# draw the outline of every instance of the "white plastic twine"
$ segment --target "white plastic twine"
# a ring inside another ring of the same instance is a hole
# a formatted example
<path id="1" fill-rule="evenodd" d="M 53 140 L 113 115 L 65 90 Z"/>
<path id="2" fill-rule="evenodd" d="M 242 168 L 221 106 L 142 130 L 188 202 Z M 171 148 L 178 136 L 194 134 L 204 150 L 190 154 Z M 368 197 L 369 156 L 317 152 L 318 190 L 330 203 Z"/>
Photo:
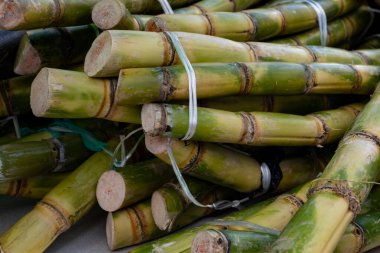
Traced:
<path id="1" fill-rule="evenodd" d="M 65 161 L 66 161 L 65 156 L 65 149 L 63 145 L 60 141 L 59 139 L 55 138 L 52 139 L 53 144 L 55 144 L 59 151 L 59 160 L 57 161 L 57 165 L 55 169 L 53 169 L 53 172 L 58 172 L 62 171 Z"/>
<path id="2" fill-rule="evenodd" d="M 273 4 L 272 6 L 291 3 L 306 3 L 310 5 L 313 8 L 317 15 L 320 32 L 320 39 L 322 47 L 327 45 L 328 28 L 327 23 L 327 17 L 325 12 L 322 6 L 317 2 L 313 0 L 295 0 L 289 1 L 291 0 L 286 0 Z"/>
<path id="3" fill-rule="evenodd" d="M 17 139 L 20 139 L 21 137 L 21 133 L 18 120 L 17 116 L 10 116 L 2 120 L 0 120 L 0 127 L 2 127 L 8 123 L 8 122 L 12 121 L 14 126 L 14 128 L 16 135 Z"/>
<path id="4" fill-rule="evenodd" d="M 176 34 L 168 31 L 164 32 L 171 41 L 187 73 L 189 82 L 189 126 L 186 134 L 182 139 L 183 141 L 190 140 L 194 135 L 196 130 L 198 118 L 197 111 L 197 96 L 196 77 L 195 72 Z M 205 205 L 199 202 L 192 194 L 177 164 L 170 145 L 170 139 L 169 137 L 166 147 L 175 175 L 186 197 L 195 205 L 200 207 L 209 208 L 220 210 L 232 207 L 240 209 L 241 203 L 248 201 L 249 197 L 239 200 L 235 200 L 231 201 L 227 200 L 223 200 L 210 204 Z M 264 162 L 261 167 L 262 173 L 262 186 L 263 190 L 260 195 L 268 191 L 270 187 L 271 178 L 271 174 L 268 166 Z M 166 14 L 174 14 L 173 10 L 167 0 L 158 0 Z"/>

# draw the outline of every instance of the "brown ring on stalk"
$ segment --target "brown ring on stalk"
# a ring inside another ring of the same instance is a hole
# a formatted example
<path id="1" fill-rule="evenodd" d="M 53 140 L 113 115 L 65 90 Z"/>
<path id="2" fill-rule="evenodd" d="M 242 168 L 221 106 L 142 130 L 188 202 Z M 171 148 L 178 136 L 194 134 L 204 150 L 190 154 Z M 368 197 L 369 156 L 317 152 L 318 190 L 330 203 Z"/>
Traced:
<path id="1" fill-rule="evenodd" d="M 354 225 L 355 229 L 354 233 L 358 236 L 354 238 L 359 238 L 359 242 L 360 241 L 357 247 L 354 252 L 361 252 L 365 245 L 365 233 L 363 227 L 359 225 L 359 224 L 354 221 L 351 223 Z"/>
<path id="2" fill-rule="evenodd" d="M 333 193 L 343 198 L 347 201 L 349 205 L 349 209 L 354 215 L 355 216 L 360 213 L 361 209 L 361 203 L 358 199 L 358 198 L 355 194 L 349 187 L 347 182 L 343 181 L 339 181 L 339 183 L 331 181 L 327 179 L 325 180 L 328 182 L 318 182 L 313 186 L 310 188 L 307 194 L 309 200 L 313 194 L 321 192 L 326 192 Z"/>
<path id="3" fill-rule="evenodd" d="M 192 253 L 227 253 L 228 251 L 228 240 L 223 233 L 220 232 L 216 230 L 205 230 L 207 231 L 202 231 L 198 233 L 197 234 L 193 240 L 191 250 Z"/>
<path id="4" fill-rule="evenodd" d="M 113 28 L 119 24 L 125 15 L 125 10 L 126 10 L 125 6 L 120 6 L 119 1 L 115 1 L 109 0 L 107 1 L 101 1 L 96 4 L 92 10 L 92 19 L 96 26 L 103 30 L 108 30 Z"/>
<path id="5" fill-rule="evenodd" d="M 96 190 L 97 201 L 101 208 L 109 212 L 113 212 L 121 208 L 125 197 L 126 189 L 123 177 L 118 173 L 112 170 L 105 172 L 100 178 Z"/>

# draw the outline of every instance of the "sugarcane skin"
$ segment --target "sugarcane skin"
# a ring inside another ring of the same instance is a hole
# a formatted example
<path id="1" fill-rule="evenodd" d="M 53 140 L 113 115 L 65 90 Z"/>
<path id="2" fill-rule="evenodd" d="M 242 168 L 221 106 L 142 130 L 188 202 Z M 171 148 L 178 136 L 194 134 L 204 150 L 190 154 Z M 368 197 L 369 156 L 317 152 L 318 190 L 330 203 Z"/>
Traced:
<path id="1" fill-rule="evenodd" d="M 314 9 L 307 3 L 289 3 L 282 5 L 269 8 L 261 8 L 244 11 L 240 13 L 216 12 L 187 15 L 182 14 L 180 15 L 160 15 L 151 19 L 146 26 L 146 31 L 180 31 L 204 34 L 221 37 L 237 41 L 262 41 L 276 36 L 290 34 L 310 29 L 317 26 L 317 17 Z M 350 0 L 346 1 L 320 1 L 321 6 L 326 12 L 327 18 L 332 19 L 348 12 L 359 6 L 359 2 Z"/>
<path id="2" fill-rule="evenodd" d="M 379 60 L 371 61 L 377 57 L 372 53 L 366 56 L 360 54 L 339 49 L 294 46 L 253 42 L 243 43 L 239 43 L 221 38 L 198 34 L 176 32 L 177 35 L 191 63 L 216 62 L 224 63 L 237 62 L 278 61 L 301 63 L 307 63 L 328 61 L 351 64 L 355 62 L 357 64 L 368 64 L 372 61 L 374 65 Z M 85 61 L 85 72 L 90 76 L 100 77 L 111 76 L 118 76 L 120 69 L 131 68 L 152 67 L 174 65 L 179 63 L 179 59 L 175 54 L 175 50 L 165 35 L 161 33 L 126 31 L 118 31 L 112 30 L 103 32 L 94 42 L 87 55 Z M 148 56 L 141 45 L 150 48 L 150 53 Z"/>
<path id="3" fill-rule="evenodd" d="M 310 199 L 306 204 L 296 215 L 284 231 L 279 239 L 274 245 L 274 250 L 284 252 L 289 251 L 289 241 L 296 250 L 322 250 L 315 247 L 318 240 L 319 245 L 323 245 L 327 243 L 337 226 L 336 222 L 340 220 L 346 215 L 354 216 L 360 209 L 360 204 L 367 196 L 372 186 L 371 184 L 359 183 L 376 180 L 380 163 L 380 152 L 377 140 L 379 133 L 378 125 L 379 117 L 376 113 L 379 107 L 379 88 L 377 88 L 371 100 L 364 109 L 341 142 L 337 151 L 332 160 L 327 167 L 321 178 L 327 180 L 321 182 L 321 186 L 331 187 L 335 184 L 343 188 L 346 193 L 351 195 L 351 202 L 342 197 L 342 193 L 331 191 L 317 191 L 313 193 Z M 305 230 L 301 227 L 304 223 L 301 217 L 305 217 L 309 214 L 309 227 Z M 310 219 L 310 212 L 318 212 L 318 219 Z M 335 199 L 334 204 L 329 204 L 328 199 Z M 335 217 L 334 221 L 326 220 L 333 216 Z M 299 234 L 300 231 L 308 231 L 308 233 Z M 324 217 L 325 213 L 329 213 L 329 217 Z M 333 181 L 329 183 L 329 178 Z M 334 180 L 344 180 L 335 182 Z M 317 205 L 318 203 L 322 203 L 322 205 Z M 323 205 L 324 201 L 327 205 Z"/>
<path id="4" fill-rule="evenodd" d="M 260 63 L 234 63 L 226 64 L 214 63 L 194 64 L 193 68 L 197 76 L 197 97 L 201 99 L 233 95 L 290 95 L 313 94 L 372 94 L 379 80 L 380 68 L 376 66 L 351 65 L 326 63 L 304 64 L 269 62 Z M 169 66 L 171 67 L 127 69 L 121 70 L 115 94 L 117 105 L 133 105 L 159 101 L 163 102 L 174 100 L 189 99 L 187 74 L 183 66 Z"/>

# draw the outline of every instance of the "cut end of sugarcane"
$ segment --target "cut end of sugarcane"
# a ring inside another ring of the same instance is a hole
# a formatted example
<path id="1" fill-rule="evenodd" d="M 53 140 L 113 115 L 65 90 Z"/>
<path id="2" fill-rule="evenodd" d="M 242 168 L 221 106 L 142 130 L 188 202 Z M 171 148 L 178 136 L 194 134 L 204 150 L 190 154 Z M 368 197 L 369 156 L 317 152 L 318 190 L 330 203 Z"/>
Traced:
<path id="1" fill-rule="evenodd" d="M 213 230 L 207 230 L 198 233 L 193 240 L 191 250 L 192 253 L 227 253 L 228 251 L 228 241 L 226 237 L 221 233 L 217 231 Z"/>
<path id="2" fill-rule="evenodd" d="M 87 75 L 91 77 L 95 77 L 104 76 L 104 73 L 107 73 L 107 64 L 111 55 L 112 43 L 112 38 L 109 31 L 105 31 L 99 35 L 94 41 L 86 56 L 84 66 L 84 70 Z"/>
<path id="3" fill-rule="evenodd" d="M 46 114 L 49 109 L 50 94 L 49 87 L 49 79 L 50 69 L 46 68 L 43 68 L 37 75 L 32 83 L 31 90 L 31 99 L 30 97 L 32 111 L 34 115 L 38 117 L 42 117 Z"/>
<path id="4" fill-rule="evenodd" d="M 27 75 L 36 74 L 41 68 L 42 61 L 38 52 L 30 43 L 30 42 L 26 34 L 25 34 L 20 44 L 18 51 L 14 68 L 14 72 L 17 74 L 22 75 Z"/>
<path id="5" fill-rule="evenodd" d="M 116 211 L 122 207 L 125 196 L 126 190 L 125 183 L 123 178 L 121 174 L 115 171 L 108 171 L 103 173 L 98 182 L 96 192 L 97 200 L 101 208 L 106 211 L 111 212 Z"/>
<path id="6" fill-rule="evenodd" d="M 165 153 L 167 149 L 166 148 L 166 144 L 168 140 L 168 137 L 160 136 L 152 136 L 146 135 L 145 138 L 145 145 L 149 152 L 150 152 L 153 154 L 157 155 Z"/>
<path id="7" fill-rule="evenodd" d="M 141 117 L 142 123 L 143 128 L 146 134 L 152 136 L 156 136 L 161 135 L 165 132 L 166 128 L 166 114 L 164 109 L 164 105 L 158 104 L 145 104 L 142 109 Z"/>
<path id="8" fill-rule="evenodd" d="M 15 1 L 1 0 L 0 3 L 0 24 L 1 28 L 8 30 L 13 30 L 17 28 L 17 27 L 25 22 L 22 10 L 18 2 L 19 1 Z"/>
<path id="9" fill-rule="evenodd" d="M 104 0 L 99 2 L 94 6 L 94 7 L 92 11 L 92 19 L 96 26 L 103 30 L 108 30 L 113 28 L 117 26 L 121 21 L 126 13 L 125 14 L 126 8 L 117 0 Z"/>
<path id="10" fill-rule="evenodd" d="M 113 218 L 113 214 L 112 213 L 108 213 L 106 223 L 106 233 L 108 248 L 109 246 L 110 250 L 114 250 L 116 249 L 115 242 L 115 226 Z"/>
<path id="11" fill-rule="evenodd" d="M 152 213 L 154 221 L 157 227 L 161 230 L 166 230 L 170 227 L 171 220 L 168 213 L 165 198 L 161 195 L 159 191 L 155 191 L 152 195 L 151 201 Z"/>

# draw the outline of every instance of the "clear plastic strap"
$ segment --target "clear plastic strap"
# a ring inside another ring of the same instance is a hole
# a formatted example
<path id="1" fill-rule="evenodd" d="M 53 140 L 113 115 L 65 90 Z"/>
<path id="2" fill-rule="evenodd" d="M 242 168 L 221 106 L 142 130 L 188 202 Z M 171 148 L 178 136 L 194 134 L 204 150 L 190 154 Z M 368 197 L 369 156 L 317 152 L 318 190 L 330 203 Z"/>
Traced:
<path id="1" fill-rule="evenodd" d="M 108 150 L 109 149 L 104 149 L 104 151 L 110 155 L 111 155 L 112 159 L 111 161 L 113 168 L 121 168 L 125 166 L 127 162 L 131 157 L 136 150 L 138 146 L 143 139 L 144 138 L 144 134 L 142 134 L 138 140 L 134 145 L 130 151 L 126 155 L 125 146 L 125 141 L 127 140 L 133 135 L 138 132 L 143 131 L 143 127 L 139 127 L 141 128 L 136 129 L 131 132 L 126 136 L 120 136 L 120 141 L 119 143 L 113 152 L 113 153 Z M 122 159 L 117 161 L 116 157 L 120 149 L 121 149 L 121 153 Z"/>
<path id="2" fill-rule="evenodd" d="M 285 0 L 271 5 L 274 6 L 283 4 L 296 3 L 306 3 L 310 5 L 313 8 L 317 15 L 320 32 L 320 38 L 322 47 L 327 45 L 328 28 L 327 23 L 327 17 L 325 12 L 321 4 L 313 0 Z"/>
<path id="3" fill-rule="evenodd" d="M 269 234 L 276 235 L 276 236 L 280 235 L 280 231 L 276 230 L 266 227 L 256 224 L 244 221 L 224 220 L 215 220 L 217 221 L 213 221 L 207 222 L 207 224 L 214 225 L 230 227 L 231 226 L 237 226 L 247 228 L 256 231 L 263 232 Z"/>
<path id="4" fill-rule="evenodd" d="M 240 200 L 234 200 L 232 201 L 228 200 L 224 200 L 218 201 L 212 204 L 205 205 L 196 200 L 196 199 L 192 194 L 177 164 L 170 145 L 170 139 L 169 137 L 166 147 L 168 154 L 170 160 L 175 174 L 178 181 L 184 193 L 189 200 L 195 205 L 201 207 L 208 208 L 212 208 L 216 210 L 222 210 L 233 207 L 239 209 L 241 208 L 241 204 L 249 200 L 249 196 Z M 256 196 L 259 196 L 266 193 L 270 189 L 271 177 L 271 173 L 269 167 L 264 162 L 261 167 L 262 175 L 262 186 L 263 190 Z"/>
<path id="5" fill-rule="evenodd" d="M 163 32 L 168 36 L 172 42 L 181 61 L 184 66 L 188 76 L 189 84 L 189 125 L 188 130 L 186 134 L 182 140 L 190 140 L 194 135 L 196 130 L 197 124 L 197 117 L 198 119 L 197 110 L 197 96 L 196 77 L 195 72 L 176 34 L 171 32 Z"/>
<path id="6" fill-rule="evenodd" d="M 17 139 L 20 139 L 21 137 L 21 132 L 17 116 L 10 116 L 2 120 L 0 120 L 0 127 L 1 127 L 5 126 L 8 122 L 12 121 L 13 123 L 15 132 Z"/>
<path id="7" fill-rule="evenodd" d="M 172 8 L 171 7 L 171 6 L 167 0 L 158 0 L 158 2 L 159 2 L 161 6 L 164 11 L 165 14 L 174 14 L 174 12 Z"/>
<path id="8" fill-rule="evenodd" d="M 57 172 L 61 171 L 64 165 L 65 161 L 65 149 L 61 142 L 57 138 L 53 138 L 52 140 L 53 144 L 55 144 L 59 151 L 59 160 L 57 161 L 57 165 L 53 172 Z"/>

